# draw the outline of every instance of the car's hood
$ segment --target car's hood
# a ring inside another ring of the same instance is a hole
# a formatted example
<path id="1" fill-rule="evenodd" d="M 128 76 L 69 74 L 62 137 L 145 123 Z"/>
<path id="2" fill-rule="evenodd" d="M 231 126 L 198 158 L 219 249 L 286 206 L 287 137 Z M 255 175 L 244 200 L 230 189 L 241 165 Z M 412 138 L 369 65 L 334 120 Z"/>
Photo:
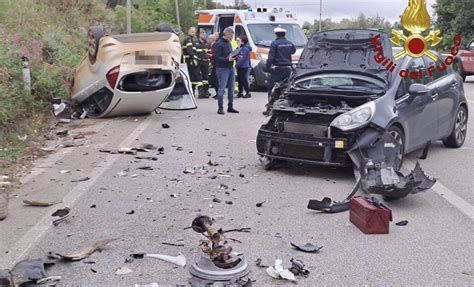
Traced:
<path id="1" fill-rule="evenodd" d="M 296 78 L 317 72 L 352 72 L 361 73 L 379 78 L 388 84 L 389 80 L 389 72 L 385 67 L 375 61 L 374 55 L 378 52 L 374 52 L 375 44 L 371 41 L 373 37 L 379 34 L 378 42 L 382 45 L 383 55 L 392 55 L 392 50 L 388 35 L 386 33 L 373 30 L 347 29 L 331 30 L 314 34 L 307 44 L 301 56 L 295 72 Z"/>

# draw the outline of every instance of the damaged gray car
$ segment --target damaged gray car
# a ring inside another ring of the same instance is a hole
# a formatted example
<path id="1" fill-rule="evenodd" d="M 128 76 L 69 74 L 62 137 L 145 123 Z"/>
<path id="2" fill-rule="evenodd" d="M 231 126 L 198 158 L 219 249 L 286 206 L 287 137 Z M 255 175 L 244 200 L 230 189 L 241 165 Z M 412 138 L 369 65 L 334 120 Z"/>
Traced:
<path id="1" fill-rule="evenodd" d="M 360 187 L 366 192 L 381 194 L 386 198 L 395 199 L 430 188 L 436 181 L 427 177 L 418 165 L 411 173 L 405 176 L 399 172 L 405 154 L 424 148 L 425 157 L 431 142 L 442 140 L 446 147 L 461 148 L 466 138 L 468 115 L 468 106 L 464 93 L 462 79 L 449 66 L 443 65 L 442 60 L 434 61 L 427 57 L 413 58 L 407 56 L 396 62 L 392 58 L 392 48 L 387 34 L 372 30 L 343 29 L 316 33 L 305 47 L 300 60 L 288 81 L 281 83 L 273 89 L 271 118 L 258 130 L 257 143 L 258 154 L 266 158 L 270 164 L 280 161 L 294 161 L 336 167 L 354 166 L 357 177 L 361 176 Z M 399 76 L 402 70 L 406 71 L 407 77 Z"/>

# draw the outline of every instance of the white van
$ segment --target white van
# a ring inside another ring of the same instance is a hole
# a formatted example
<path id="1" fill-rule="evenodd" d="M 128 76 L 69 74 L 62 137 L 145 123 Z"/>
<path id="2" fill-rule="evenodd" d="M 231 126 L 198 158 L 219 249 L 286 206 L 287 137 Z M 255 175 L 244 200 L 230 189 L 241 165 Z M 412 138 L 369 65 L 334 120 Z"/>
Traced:
<path id="1" fill-rule="evenodd" d="M 274 28 L 279 27 L 283 28 L 287 31 L 286 38 L 292 42 L 296 47 L 297 51 L 293 57 L 293 62 L 297 63 L 303 49 L 307 42 L 306 36 L 298 23 L 294 14 L 281 8 L 259 8 L 255 10 L 216 9 L 214 10 L 199 10 L 195 12 L 198 17 L 198 33 L 203 30 L 209 35 L 216 32 L 220 33 L 227 27 L 232 26 L 235 31 L 235 38 L 246 35 L 252 48 L 251 59 L 252 70 L 250 76 L 251 89 L 254 90 L 260 87 L 266 87 L 266 82 L 268 78 L 268 74 L 262 71 L 268 56 L 271 43 L 275 38 Z"/>

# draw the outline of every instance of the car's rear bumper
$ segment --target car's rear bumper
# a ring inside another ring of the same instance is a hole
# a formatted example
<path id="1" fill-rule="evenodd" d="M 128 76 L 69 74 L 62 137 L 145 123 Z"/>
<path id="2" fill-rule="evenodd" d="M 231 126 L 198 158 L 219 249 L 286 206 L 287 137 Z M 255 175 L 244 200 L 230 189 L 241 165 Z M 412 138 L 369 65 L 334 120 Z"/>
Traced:
<path id="1" fill-rule="evenodd" d="M 300 162 L 326 166 L 343 167 L 349 166 L 352 164 L 350 159 L 346 152 L 349 148 L 347 139 L 343 138 L 333 138 L 315 137 L 311 135 L 290 133 L 282 133 L 261 128 L 258 133 L 257 138 L 257 148 L 258 154 L 272 159 L 276 159 Z"/>

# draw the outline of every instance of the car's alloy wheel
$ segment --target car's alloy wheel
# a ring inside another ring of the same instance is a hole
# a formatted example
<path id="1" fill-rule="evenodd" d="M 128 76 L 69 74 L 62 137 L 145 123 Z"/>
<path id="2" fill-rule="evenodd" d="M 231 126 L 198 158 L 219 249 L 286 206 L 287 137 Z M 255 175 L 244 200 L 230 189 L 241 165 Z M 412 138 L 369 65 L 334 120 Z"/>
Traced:
<path id="1" fill-rule="evenodd" d="M 399 128 L 395 126 L 394 126 L 389 129 L 388 133 L 394 137 L 394 138 L 400 146 L 401 147 L 399 152 L 396 157 L 397 157 L 395 169 L 398 171 L 402 167 L 404 152 L 404 138 L 403 134 Z"/>
<path id="2" fill-rule="evenodd" d="M 464 110 L 465 109 L 460 109 L 456 117 L 455 130 L 456 139 L 459 144 L 463 143 L 465 139 L 467 130 L 467 116 Z"/>
<path id="3" fill-rule="evenodd" d="M 456 114 L 455 123 L 452 131 L 448 138 L 446 138 L 443 142 L 446 147 L 450 147 L 457 148 L 461 147 L 464 143 L 467 133 L 467 128 L 468 120 L 467 111 L 465 107 L 464 106 L 460 106 Z"/>

